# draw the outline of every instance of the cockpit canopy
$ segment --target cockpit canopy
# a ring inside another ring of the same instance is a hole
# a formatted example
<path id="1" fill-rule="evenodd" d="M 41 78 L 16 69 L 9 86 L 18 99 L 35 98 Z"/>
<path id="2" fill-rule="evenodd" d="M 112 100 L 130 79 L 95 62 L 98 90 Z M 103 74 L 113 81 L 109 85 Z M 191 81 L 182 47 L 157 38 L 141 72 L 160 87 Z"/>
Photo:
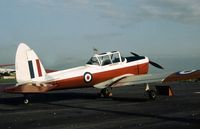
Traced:
<path id="1" fill-rule="evenodd" d="M 96 65 L 103 66 L 111 64 L 119 63 L 124 61 L 125 59 L 121 57 L 121 55 L 119 51 L 114 51 L 105 53 L 97 54 L 96 54 L 92 57 L 90 59 L 87 63 L 87 64 L 92 65 Z"/>

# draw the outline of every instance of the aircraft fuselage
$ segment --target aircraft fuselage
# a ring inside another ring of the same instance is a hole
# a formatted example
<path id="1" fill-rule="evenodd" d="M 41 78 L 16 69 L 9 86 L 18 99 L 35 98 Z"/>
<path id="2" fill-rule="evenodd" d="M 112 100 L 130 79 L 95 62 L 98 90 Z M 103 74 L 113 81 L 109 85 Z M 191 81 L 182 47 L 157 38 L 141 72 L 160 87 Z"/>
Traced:
<path id="1" fill-rule="evenodd" d="M 122 62 L 114 64 L 112 64 L 104 66 L 100 66 L 88 65 L 75 68 L 61 71 L 52 73 L 49 73 L 46 77 L 48 83 L 56 85 L 55 89 L 52 90 L 63 89 L 80 88 L 91 87 L 98 83 L 103 82 L 110 79 L 126 74 L 138 75 L 141 74 L 146 74 L 148 73 L 149 65 L 149 61 L 147 57 L 145 59 L 129 62 Z"/>

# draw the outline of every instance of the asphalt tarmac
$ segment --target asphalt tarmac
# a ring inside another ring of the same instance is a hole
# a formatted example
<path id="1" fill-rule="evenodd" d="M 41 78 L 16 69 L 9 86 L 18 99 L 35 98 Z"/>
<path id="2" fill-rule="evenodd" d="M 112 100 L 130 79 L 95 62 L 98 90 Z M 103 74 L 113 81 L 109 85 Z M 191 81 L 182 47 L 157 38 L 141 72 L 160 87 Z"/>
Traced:
<path id="1" fill-rule="evenodd" d="M 175 95 L 171 97 L 165 96 L 158 96 L 155 101 L 146 99 L 148 98 L 144 96 L 144 86 L 126 87 L 122 88 L 112 89 L 113 97 L 109 98 L 100 98 L 95 94 L 99 91 L 93 88 L 83 89 L 66 90 L 50 92 L 45 94 L 30 95 L 31 100 L 28 105 L 23 104 L 23 95 L 17 94 L 12 94 L 0 93 L 0 129 L 134 129 L 170 129 L 192 129 L 190 128 L 199 129 L 200 127 L 200 83 L 182 82 L 180 83 L 174 83 L 170 85 L 174 89 Z M 6 85 L 1 83 L 0 87 L 4 87 Z"/>

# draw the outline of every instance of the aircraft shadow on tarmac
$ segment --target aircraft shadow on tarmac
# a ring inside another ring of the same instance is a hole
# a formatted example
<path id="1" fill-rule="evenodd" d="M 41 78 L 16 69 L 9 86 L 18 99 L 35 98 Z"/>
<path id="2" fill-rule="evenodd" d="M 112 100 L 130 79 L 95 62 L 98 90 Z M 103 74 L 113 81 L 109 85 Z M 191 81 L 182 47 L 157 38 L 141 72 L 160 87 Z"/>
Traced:
<path id="1" fill-rule="evenodd" d="M 145 102 L 149 100 L 146 98 L 142 98 L 126 97 L 112 96 L 114 97 L 105 98 L 99 97 L 97 94 L 93 93 L 89 93 L 71 92 L 63 92 L 61 93 L 53 93 L 35 94 L 29 94 L 28 97 L 30 101 L 30 103 L 42 103 L 53 102 L 66 100 L 93 100 L 102 101 L 100 100 L 107 101 L 111 101 L 128 102 Z M 25 98 L 21 95 L 17 96 L 13 96 L 15 97 L 10 96 L 6 98 L 0 98 L 0 104 L 13 105 L 18 105 L 23 104 L 23 99 Z"/>
<path id="2" fill-rule="evenodd" d="M 174 116 L 170 117 L 168 116 L 164 116 L 157 114 L 142 113 L 129 111 L 125 111 L 116 109 L 117 110 L 111 109 L 113 110 L 109 109 L 92 107 L 87 107 L 79 105 L 75 106 L 68 103 L 54 103 L 54 102 L 66 100 L 66 101 L 75 100 L 91 100 L 102 101 L 100 100 L 107 101 L 111 101 L 130 102 L 144 102 L 149 100 L 146 98 L 139 98 L 121 97 L 101 98 L 100 98 L 94 93 L 86 93 L 68 92 L 64 92 L 60 93 L 50 93 L 40 94 L 30 95 L 31 99 L 31 103 L 33 103 L 37 104 L 42 103 L 46 104 L 50 106 L 55 106 L 56 108 L 60 107 L 61 108 L 70 108 L 84 110 L 101 112 L 108 113 L 125 116 L 144 117 L 149 118 L 153 118 L 160 119 L 166 121 L 170 121 L 187 122 L 195 124 L 199 124 L 200 120 L 195 120 L 191 118 L 178 117 Z M 16 97 L 0 98 L 0 104 L 15 105 L 22 105 L 23 100 L 23 96 L 14 96 Z M 3 110 L 6 111 L 11 112 L 11 110 L 8 110 L 2 109 L 3 112 Z M 23 107 L 20 108 L 24 108 L 24 105 Z"/>
<path id="3" fill-rule="evenodd" d="M 198 119 L 189 118 L 173 116 L 165 116 L 157 114 L 142 113 L 129 111 L 118 110 L 110 109 L 106 109 L 96 108 L 80 106 L 75 106 L 64 104 L 59 104 L 51 103 L 47 103 L 50 105 L 63 107 L 68 108 L 79 109 L 83 110 L 94 111 L 108 113 L 114 114 L 122 116 L 130 116 L 139 117 L 154 118 L 162 120 L 164 120 L 164 122 L 169 121 L 175 121 L 185 123 L 189 123 L 195 125 L 199 125 L 200 120 Z"/>

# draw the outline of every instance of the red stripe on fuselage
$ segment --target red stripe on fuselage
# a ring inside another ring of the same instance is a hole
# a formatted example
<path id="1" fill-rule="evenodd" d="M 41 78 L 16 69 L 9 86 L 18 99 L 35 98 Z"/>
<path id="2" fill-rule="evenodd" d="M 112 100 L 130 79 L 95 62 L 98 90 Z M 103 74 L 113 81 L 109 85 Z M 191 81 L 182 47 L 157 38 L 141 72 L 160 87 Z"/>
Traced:
<path id="1" fill-rule="evenodd" d="M 40 63 L 39 59 L 36 59 L 36 63 L 37 67 L 38 75 L 40 78 L 42 75 L 42 73 Z"/>
<path id="2" fill-rule="evenodd" d="M 123 68 L 116 69 L 103 72 L 96 73 L 92 74 L 93 77 L 92 82 L 88 83 L 85 83 L 84 78 L 84 73 L 83 76 L 82 76 L 71 78 L 60 80 L 50 83 L 53 84 L 57 85 L 58 86 L 54 88 L 57 89 L 64 89 L 79 88 L 90 87 L 101 82 L 103 82 L 110 79 L 126 74 L 132 74 L 136 75 L 143 74 L 147 74 L 148 72 L 149 65 L 148 63 L 144 63 L 144 64 L 137 65 Z"/>

